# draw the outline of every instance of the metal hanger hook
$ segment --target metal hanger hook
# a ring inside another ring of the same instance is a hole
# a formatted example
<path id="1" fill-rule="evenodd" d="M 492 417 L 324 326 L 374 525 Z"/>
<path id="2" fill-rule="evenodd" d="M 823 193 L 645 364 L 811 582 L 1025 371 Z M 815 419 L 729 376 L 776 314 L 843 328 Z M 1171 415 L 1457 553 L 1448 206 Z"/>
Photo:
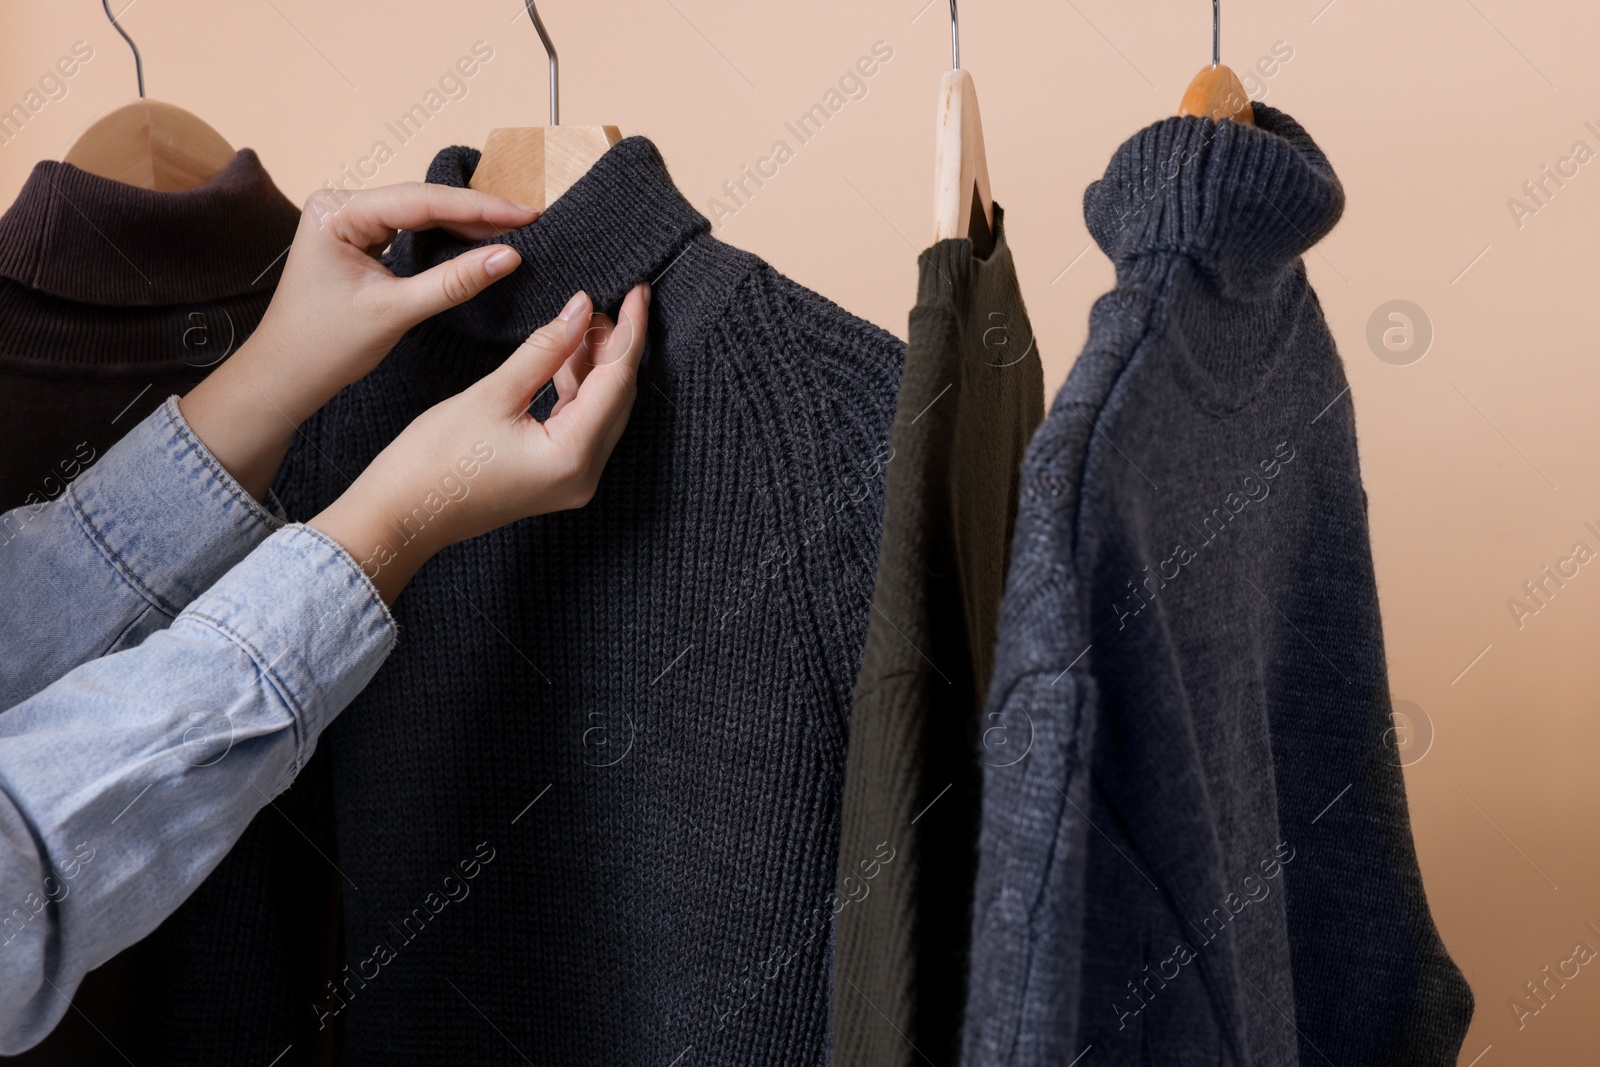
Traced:
<path id="1" fill-rule="evenodd" d="M 1220 0 L 1213 0 L 1213 43 L 1212 66 L 1216 69 L 1220 64 Z"/>
<path id="2" fill-rule="evenodd" d="M 557 52 L 549 35 L 537 12 L 533 0 L 525 0 L 525 7 L 548 55 L 549 69 L 550 124 L 554 126 L 559 125 L 559 66 Z"/>
<path id="3" fill-rule="evenodd" d="M 959 23 L 956 0 L 950 0 L 951 29 L 953 61 L 953 69 L 961 70 L 960 56 Z"/>
<path id="4" fill-rule="evenodd" d="M 141 55 L 133 40 L 120 24 L 117 16 L 112 13 L 109 0 L 102 0 L 102 5 L 108 18 L 113 26 L 128 44 L 133 53 L 136 66 L 136 74 L 140 99 L 145 99 L 145 90 Z"/>

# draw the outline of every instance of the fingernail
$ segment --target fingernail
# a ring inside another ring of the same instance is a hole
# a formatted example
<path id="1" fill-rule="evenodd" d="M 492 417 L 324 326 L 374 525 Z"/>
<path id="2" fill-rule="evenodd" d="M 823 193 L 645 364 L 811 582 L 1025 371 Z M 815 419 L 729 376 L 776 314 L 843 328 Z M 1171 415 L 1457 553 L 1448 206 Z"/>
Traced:
<path id="1" fill-rule="evenodd" d="M 653 294 L 653 289 L 649 283 L 643 283 L 643 298 L 646 308 L 650 305 Z"/>
<path id="2" fill-rule="evenodd" d="M 509 273 L 519 265 L 521 259 L 518 253 L 509 247 L 505 247 L 495 252 L 485 260 L 484 266 L 486 274 L 491 278 L 497 278 Z"/>
<path id="3" fill-rule="evenodd" d="M 574 321 L 584 315 L 588 301 L 587 295 L 581 290 L 573 296 L 559 314 L 558 318 L 569 321 Z"/>
<path id="4" fill-rule="evenodd" d="M 519 202 L 514 202 L 514 206 L 525 212 L 532 213 L 538 213 L 538 209 L 531 205 Z"/>

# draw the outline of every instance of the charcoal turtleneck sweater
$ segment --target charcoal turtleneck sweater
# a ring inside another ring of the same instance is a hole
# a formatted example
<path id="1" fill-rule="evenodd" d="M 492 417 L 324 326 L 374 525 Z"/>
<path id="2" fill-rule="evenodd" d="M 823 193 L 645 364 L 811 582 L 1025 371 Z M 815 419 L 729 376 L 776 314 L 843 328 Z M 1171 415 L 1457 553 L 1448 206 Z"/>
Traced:
<path id="1" fill-rule="evenodd" d="M 1089 231 L 1117 268 L 1117 287 L 1094 305 L 1088 343 L 1028 451 L 987 719 L 1028 755 L 1009 766 L 986 765 L 963 1063 L 1025 1065 L 1076 1062 L 1167 1065 L 1454 1064 L 1472 1014 L 1472 995 L 1442 945 L 1423 892 L 1394 737 L 1380 617 L 1348 381 L 1300 257 L 1338 221 L 1345 195 L 1324 153 L 1290 117 L 1258 103 L 1255 127 L 1183 117 L 1155 123 L 1125 143 L 1084 198 Z"/>
<path id="2" fill-rule="evenodd" d="M 831 942 L 845 736 L 871 601 L 902 343 L 708 234 L 708 222 L 678 193 L 653 143 L 630 137 L 612 149 L 533 225 L 505 234 L 524 266 L 477 299 L 412 331 L 379 369 L 309 421 L 277 484 L 290 516 L 309 516 L 327 504 L 420 412 L 486 374 L 581 288 L 612 314 L 635 282 L 651 280 L 655 296 L 636 406 L 593 500 L 585 509 L 528 520 L 444 551 L 421 571 L 395 606 L 401 644 L 372 684 L 325 735 L 319 755 L 331 761 L 338 866 L 344 878 L 344 978 L 306 1011 L 344 1027 L 344 1063 L 821 1064 L 828 1062 Z M 387 260 L 399 275 L 415 274 L 470 247 L 439 232 L 401 236 Z M 464 188 L 480 156 L 458 147 L 436 157 L 427 180 Z"/>

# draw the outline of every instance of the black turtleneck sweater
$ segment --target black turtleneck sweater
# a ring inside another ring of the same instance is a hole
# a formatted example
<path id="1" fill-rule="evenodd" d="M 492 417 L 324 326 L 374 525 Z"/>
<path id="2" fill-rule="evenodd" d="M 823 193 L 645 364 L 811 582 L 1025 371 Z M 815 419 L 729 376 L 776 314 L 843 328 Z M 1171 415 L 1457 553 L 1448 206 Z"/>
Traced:
<path id="1" fill-rule="evenodd" d="M 633 283 L 653 282 L 650 330 L 636 406 L 593 502 L 582 510 L 527 520 L 444 551 L 421 571 L 395 606 L 401 642 L 383 670 L 324 737 L 320 754 L 331 761 L 347 967 L 337 988 L 303 1009 L 344 1028 L 345 1063 L 823 1064 L 828 1061 L 833 898 L 847 719 L 870 610 L 889 440 L 904 344 L 709 235 L 707 221 L 679 194 L 651 141 L 622 140 L 535 223 L 506 235 L 525 265 L 479 298 L 412 331 L 374 374 L 344 392 L 305 426 L 276 487 L 292 517 L 322 509 L 420 412 L 486 374 L 581 288 L 613 314 Z M 439 232 L 401 236 L 387 262 L 409 276 L 470 247 Z M 459 147 L 439 154 L 427 179 L 463 188 L 479 153 Z"/>
<path id="2" fill-rule="evenodd" d="M 268 305 L 300 213 L 278 190 L 252 150 L 245 149 L 215 178 L 192 191 L 155 193 L 58 162 L 39 162 L 0 224 L 0 390 L 8 415 L 0 428 L 0 511 L 52 498 L 167 396 L 188 391 L 252 333 Z M 316 942 L 278 937 L 278 931 L 325 926 L 328 869 L 315 848 L 276 813 L 260 817 L 210 881 L 154 934 L 88 977 L 58 1031 L 15 1062 L 80 1067 L 127 1063 L 265 1063 L 290 1044 L 309 1049 L 315 1028 L 303 1008 L 324 966 Z M 274 915 L 272 924 L 194 922 L 225 885 L 233 912 Z M 231 1015 L 232 997 L 259 1005 L 251 1015 Z"/>
<path id="3" fill-rule="evenodd" d="M 253 151 L 244 149 L 222 174 L 193 191 L 153 192 L 86 172 L 67 163 L 38 162 L 14 204 L 0 219 L 0 392 L 7 400 L 8 416 L 0 430 L 0 511 L 58 496 L 65 484 L 168 396 L 187 391 L 254 330 L 272 295 L 300 214 L 277 190 Z"/>

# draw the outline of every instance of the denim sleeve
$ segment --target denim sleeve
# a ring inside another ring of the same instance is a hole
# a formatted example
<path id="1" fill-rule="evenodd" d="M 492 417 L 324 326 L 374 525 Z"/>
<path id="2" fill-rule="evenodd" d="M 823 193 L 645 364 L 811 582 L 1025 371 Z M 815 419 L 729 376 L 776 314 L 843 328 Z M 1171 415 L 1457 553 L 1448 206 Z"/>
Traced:
<path id="1" fill-rule="evenodd" d="M 283 524 L 282 519 L 242 490 L 188 427 L 174 396 L 128 433 L 54 501 L 20 507 L 0 516 L 0 637 L 0 709 L 7 708 L 36 693 L 77 666 L 104 654 L 132 647 L 171 622 L 180 611 Z"/>
<path id="2" fill-rule="evenodd" d="M 85 974 L 147 935 L 178 907 L 224 857 L 259 810 L 290 784 L 310 756 L 321 731 L 367 684 L 395 645 L 396 627 L 368 577 L 342 548 L 315 530 L 297 525 L 281 529 L 139 646 L 91 660 L 0 716 L 0 1055 L 17 1053 L 44 1038 L 68 1009 L 69 999 Z"/>

